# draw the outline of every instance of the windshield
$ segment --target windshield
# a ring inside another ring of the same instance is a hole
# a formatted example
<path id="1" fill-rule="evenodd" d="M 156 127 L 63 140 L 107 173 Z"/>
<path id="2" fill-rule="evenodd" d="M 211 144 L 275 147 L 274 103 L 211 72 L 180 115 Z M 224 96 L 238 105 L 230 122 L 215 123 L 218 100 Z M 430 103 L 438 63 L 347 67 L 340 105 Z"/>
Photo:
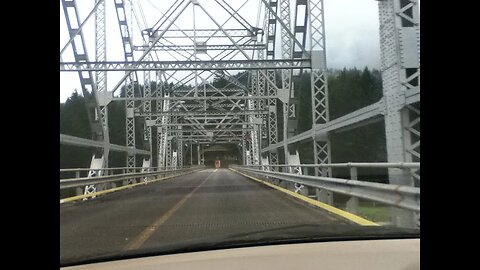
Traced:
<path id="1" fill-rule="evenodd" d="M 419 1 L 316 0 L 306 1 L 203 0 L 191 1 L 83 1 L 61 0 L 60 9 L 60 265 L 65 266 L 165 254 L 266 245 L 371 239 L 420 238 L 420 118 Z"/>

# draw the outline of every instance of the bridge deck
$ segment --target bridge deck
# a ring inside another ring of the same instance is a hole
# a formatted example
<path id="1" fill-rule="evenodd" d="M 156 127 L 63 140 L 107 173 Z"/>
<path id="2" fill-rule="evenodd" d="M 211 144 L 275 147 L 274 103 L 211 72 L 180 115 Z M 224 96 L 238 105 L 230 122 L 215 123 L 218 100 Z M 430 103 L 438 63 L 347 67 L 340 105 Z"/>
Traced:
<path id="1" fill-rule="evenodd" d="M 161 245 L 195 239 L 215 238 L 224 235 L 240 234 L 303 224 L 342 224 L 346 223 L 323 210 L 308 205 L 295 199 L 288 195 L 251 180 L 226 169 L 207 169 L 202 171 L 184 176 L 99 197 L 89 201 L 63 204 L 60 208 L 61 238 L 61 258 L 80 258 L 94 255 L 109 254 L 126 250 L 147 249 Z"/>

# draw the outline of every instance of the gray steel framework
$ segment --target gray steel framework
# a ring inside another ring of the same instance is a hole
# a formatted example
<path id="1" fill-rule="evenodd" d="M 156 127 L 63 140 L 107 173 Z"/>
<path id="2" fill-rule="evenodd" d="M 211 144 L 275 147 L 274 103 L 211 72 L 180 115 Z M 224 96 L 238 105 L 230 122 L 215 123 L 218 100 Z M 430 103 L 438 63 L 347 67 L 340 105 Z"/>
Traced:
<path id="1" fill-rule="evenodd" d="M 92 157 L 90 166 L 89 177 L 103 174 L 103 171 L 96 170 L 108 166 L 109 143 L 106 105 L 99 99 L 97 87 L 101 87 L 101 91 L 105 91 L 106 84 L 104 73 L 95 73 L 96 84 L 94 80 L 91 72 L 78 72 L 80 80 L 83 95 L 86 100 L 86 107 L 93 140 L 98 141 L 103 141 L 103 148 L 96 149 Z M 89 62 L 83 31 L 83 26 L 85 22 L 80 23 L 79 12 L 75 1 L 62 0 L 62 5 L 70 38 L 69 42 L 72 46 L 75 62 Z M 105 15 L 104 2 L 98 0 L 88 18 L 94 13 L 96 18 L 96 26 L 99 28 L 96 37 L 96 60 L 100 61 L 104 60 L 105 53 L 104 48 L 104 25 Z M 98 189 L 93 185 L 89 185 L 84 188 L 84 194 L 95 192 Z"/>
<path id="2" fill-rule="evenodd" d="M 379 2 L 380 35 L 383 88 L 384 97 L 386 102 L 385 126 L 388 162 L 400 162 L 411 161 L 413 157 L 419 158 L 420 134 L 418 129 L 414 128 L 420 121 L 419 114 L 413 106 L 406 106 L 404 95 L 411 91 L 420 90 L 419 31 L 419 17 L 418 4 L 416 0 L 390 0 Z M 410 227 L 415 226 L 420 222 L 417 214 L 408 211 L 393 209 L 396 225 Z M 414 185 L 413 179 L 407 172 L 389 168 L 389 183 L 410 186 Z M 410 111 L 414 111 L 417 116 L 410 117 Z M 417 135 L 416 139 L 411 135 Z"/>
<path id="3" fill-rule="evenodd" d="M 138 45 L 133 36 L 134 23 L 130 14 L 134 7 L 133 1 L 113 0 L 124 53 L 124 61 L 109 61 L 106 57 L 105 9 L 112 1 L 96 0 L 92 9 L 84 21 L 80 20 L 75 0 L 61 0 L 70 38 L 61 51 L 60 72 L 78 72 L 86 104 L 93 140 L 61 136 L 61 142 L 98 148 L 92 158 L 91 173 L 100 175 L 108 164 L 109 150 L 127 152 L 127 168 L 136 168 L 136 155 L 147 155 L 143 162 L 144 171 L 151 167 L 180 166 L 184 164 L 185 143 L 189 145 L 190 152 L 197 144 L 198 164 L 204 164 L 204 145 L 212 143 L 236 143 L 241 150 L 244 165 L 262 165 L 263 170 L 274 171 L 282 159 L 278 148 L 283 148 L 283 163 L 297 166 L 304 157 L 300 157 L 296 148 L 298 142 L 311 141 L 313 145 L 314 176 L 331 177 L 331 167 L 321 166 L 331 162 L 329 132 L 339 132 L 380 121 L 385 121 L 388 162 L 420 162 L 420 76 L 419 53 L 419 13 L 417 0 L 379 0 L 381 57 L 384 98 L 376 103 L 330 121 L 329 115 L 325 28 L 323 0 L 260 0 L 256 24 L 244 18 L 246 3 L 251 0 L 237 1 L 215 0 L 215 14 L 204 7 L 202 1 L 188 0 L 174 1 L 153 25 L 146 25 L 139 31 L 144 41 Z M 297 134 L 297 93 L 303 86 L 293 84 L 293 78 L 306 71 L 310 77 L 312 118 L 312 129 Z M 126 112 L 126 147 L 109 144 L 107 104 L 124 100 Z M 409 170 L 389 168 L 390 183 L 419 187 L 420 169 Z M 95 13 L 95 61 L 89 61 L 84 40 L 85 22 Z M 395 224 L 410 227 L 419 225 L 419 213 L 394 208 Z M 106 74 L 111 71 L 123 71 L 124 75 L 111 91 L 107 91 Z M 318 199 L 331 204 L 334 199 L 330 189 L 315 188 Z M 73 50 L 74 61 L 63 61 L 62 55 L 70 46 Z M 283 169 L 296 174 L 304 173 L 302 165 Z M 201 14 L 208 20 L 208 25 L 200 27 L 195 18 Z M 123 84 L 125 92 L 124 98 L 113 95 Z M 139 74 L 143 74 L 143 88 L 137 93 Z M 185 20 L 191 20 L 193 27 L 184 28 L 179 26 Z M 222 12 L 228 16 L 223 22 L 218 20 L 216 12 Z M 296 183 L 295 192 L 304 193 L 303 185 Z M 135 138 L 136 124 L 141 131 L 142 138 Z M 156 88 L 151 89 L 153 73 L 155 72 Z M 350 199 L 347 206 L 355 205 L 358 201 Z M 277 70 L 282 82 L 277 86 Z M 151 146 L 156 132 L 156 147 Z M 352 170 L 352 179 L 356 179 L 356 171 Z M 276 122 L 283 117 L 283 126 Z M 215 82 L 223 82 L 221 88 Z"/>
<path id="4" fill-rule="evenodd" d="M 239 60 L 217 61 L 155 61 L 133 62 L 120 62 L 116 61 L 98 62 L 61 62 L 60 71 L 135 71 L 152 70 L 175 71 L 184 70 L 188 71 L 197 70 L 243 70 L 266 69 L 300 69 L 311 68 L 310 60 L 308 59 L 288 60 L 276 59 L 274 60 Z"/>

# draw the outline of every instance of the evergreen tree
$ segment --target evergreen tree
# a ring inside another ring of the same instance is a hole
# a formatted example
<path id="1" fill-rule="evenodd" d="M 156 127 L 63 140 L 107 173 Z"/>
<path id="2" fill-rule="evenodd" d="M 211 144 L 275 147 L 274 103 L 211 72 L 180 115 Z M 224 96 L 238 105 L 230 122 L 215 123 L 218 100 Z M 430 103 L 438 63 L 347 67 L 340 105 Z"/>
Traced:
<path id="1" fill-rule="evenodd" d="M 329 70 L 328 75 L 330 120 L 334 119 L 376 102 L 382 97 L 382 88 L 381 73 L 377 70 L 369 70 L 366 66 L 363 70 L 353 69 Z M 385 137 L 383 120 L 379 122 L 350 130 L 330 133 L 332 158 L 331 163 L 354 161 L 361 162 L 377 162 L 386 161 Z M 85 107 L 85 99 L 75 91 L 72 95 L 64 104 L 60 104 L 60 133 L 83 138 L 90 138 L 91 134 Z M 296 76 L 293 80 L 295 95 L 298 100 L 297 113 L 298 126 L 297 127 L 297 134 L 312 128 L 312 114 L 310 80 L 310 74 L 304 71 L 300 76 Z M 126 136 L 125 123 L 125 101 L 115 101 L 108 104 L 110 139 L 111 144 L 125 145 Z M 60 150 L 61 168 L 85 167 L 89 166 L 92 153 L 91 149 L 71 146 L 61 145 Z M 313 151 L 312 142 L 299 144 L 299 151 L 301 155 L 302 163 L 313 163 Z M 109 167 L 120 167 L 125 166 L 125 153 L 110 152 Z M 283 139 L 283 127 L 282 106 L 281 102 L 277 101 L 277 119 L 279 134 L 279 142 Z M 215 77 L 211 84 L 220 89 L 230 83 L 221 77 Z M 142 124 L 137 120 L 136 129 L 136 135 L 137 145 L 140 146 Z M 243 72 L 232 75 L 246 85 L 249 77 Z M 378 180 L 379 171 L 364 170 L 362 174 L 367 174 Z M 135 97 L 142 96 L 143 85 L 135 84 Z M 334 176 L 348 175 L 348 170 L 334 170 Z M 277 72 L 277 87 L 281 87 L 281 73 Z M 120 88 L 120 97 L 125 97 L 125 87 Z M 151 88 L 153 93 L 157 84 L 152 81 Z M 155 102 L 152 102 L 152 110 L 155 110 Z M 137 100 L 136 105 L 141 104 Z"/>

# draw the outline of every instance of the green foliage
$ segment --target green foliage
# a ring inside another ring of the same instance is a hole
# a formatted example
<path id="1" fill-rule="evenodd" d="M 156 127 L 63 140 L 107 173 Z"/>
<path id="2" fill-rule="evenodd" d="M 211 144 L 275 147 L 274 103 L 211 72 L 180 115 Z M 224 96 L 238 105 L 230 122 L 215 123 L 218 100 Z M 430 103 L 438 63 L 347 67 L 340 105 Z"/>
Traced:
<path id="1" fill-rule="evenodd" d="M 339 72 L 336 72 L 328 77 L 329 97 L 329 105 L 330 120 L 332 120 L 378 101 L 382 96 L 382 88 L 380 75 L 379 71 L 375 70 L 371 72 L 367 67 L 362 71 L 358 70 L 355 68 L 349 70 L 345 69 Z"/>
<path id="2" fill-rule="evenodd" d="M 75 136 L 86 138 L 90 138 L 91 134 L 87 113 L 85 107 L 85 103 L 84 98 L 75 91 L 70 98 L 67 99 L 65 103 L 60 105 L 60 133 Z"/>
<path id="3" fill-rule="evenodd" d="M 346 70 L 345 67 L 342 71 L 335 70 L 329 71 L 328 82 L 329 100 L 329 115 L 331 120 L 347 114 L 378 101 L 382 96 L 382 84 L 380 71 L 374 70 L 370 71 L 367 67 L 362 71 L 355 68 Z M 384 125 L 383 120 L 375 123 L 352 129 L 339 132 L 333 132 L 329 134 L 331 145 L 331 163 L 350 162 L 384 162 L 387 160 L 386 153 Z M 311 129 L 312 118 L 311 103 L 310 76 L 308 73 L 304 73 L 300 79 L 295 82 L 299 100 L 298 113 L 298 133 Z M 358 171 L 359 176 L 366 180 L 379 181 L 385 181 L 386 170 L 378 169 L 363 169 Z M 314 163 L 312 142 L 299 144 L 299 150 L 302 163 Z M 348 177 L 349 173 L 348 169 L 333 169 L 333 176 L 340 177 Z"/>
<path id="4" fill-rule="evenodd" d="M 72 95 L 64 104 L 60 104 L 60 133 L 84 138 L 90 138 L 91 136 L 90 128 L 87 115 L 84 98 L 75 91 Z M 85 167 L 85 164 L 90 164 L 91 155 L 91 149 L 65 145 L 60 145 L 60 168 L 74 168 Z"/>
<path id="5" fill-rule="evenodd" d="M 299 79 L 294 79 L 294 86 L 296 97 L 298 97 L 297 115 L 298 121 L 298 132 L 300 133 L 304 131 L 310 130 L 312 126 L 312 122 L 311 99 L 311 92 L 310 88 L 311 86 L 310 77 L 309 73 L 304 72 Z"/>
<path id="6" fill-rule="evenodd" d="M 382 95 L 381 75 L 379 71 L 366 68 L 362 70 L 353 69 L 333 70 L 328 72 L 330 120 L 337 118 L 378 101 Z M 332 158 L 331 163 L 344 162 L 375 162 L 386 161 L 385 137 L 383 120 L 376 123 L 345 131 L 330 134 Z M 76 92 L 63 104 L 60 104 L 60 132 L 66 134 L 89 139 L 91 135 L 83 97 Z M 304 72 L 299 76 L 293 78 L 295 96 L 298 100 L 297 113 L 298 126 L 297 133 L 311 129 L 312 123 L 310 73 Z M 110 136 L 110 142 L 114 144 L 125 145 L 126 136 L 125 123 L 125 101 L 116 101 L 109 104 L 108 108 Z M 85 167 L 89 165 L 92 153 L 91 149 L 67 146 L 60 146 L 61 168 Z M 312 141 L 298 145 L 302 163 L 313 163 L 313 152 Z M 125 155 L 121 153 L 111 152 L 109 162 L 111 167 L 125 166 Z M 283 139 L 283 127 L 282 104 L 277 101 L 277 116 L 279 135 L 278 142 Z M 380 175 L 384 175 L 383 171 L 364 170 L 359 172 L 359 176 L 369 176 L 373 179 L 378 179 Z M 212 84 L 217 88 L 230 87 L 228 81 L 216 76 Z M 136 137 L 138 148 L 141 144 L 141 130 L 143 126 L 137 120 L 136 129 Z M 232 76 L 246 85 L 248 80 L 248 74 L 241 72 Z M 135 87 L 135 97 L 142 96 L 143 86 L 138 83 Z M 338 170 L 333 173 L 338 176 L 348 175 L 348 170 Z M 277 86 L 281 88 L 281 73 L 277 72 Z M 125 97 L 125 87 L 120 88 L 120 96 Z M 155 90 L 156 83 L 151 83 L 152 94 Z M 152 110 L 155 110 L 155 102 L 152 102 Z M 140 105 L 138 100 L 135 105 Z M 152 145 L 156 145 L 155 140 Z"/>
<path id="7" fill-rule="evenodd" d="M 348 70 L 344 69 L 328 77 L 329 97 L 330 119 L 334 119 L 347 114 L 378 101 L 382 96 L 382 85 L 380 72 L 376 70 L 371 71 L 367 68 L 361 71 L 355 68 Z M 344 131 L 331 133 L 330 136 L 331 143 L 332 163 L 351 162 L 383 162 L 387 161 L 386 152 L 386 141 L 383 120 L 375 123 Z M 363 169 L 358 171 L 359 176 L 366 180 L 378 181 L 380 182 L 385 181 L 386 170 L 380 169 Z M 334 170 L 334 175 L 340 177 L 349 175 L 348 170 Z"/>
<path id="8" fill-rule="evenodd" d="M 69 99 L 64 103 L 60 103 L 60 133 L 88 139 L 92 138 L 86 110 L 84 97 L 80 95 L 75 91 Z M 109 128 L 110 142 L 113 144 L 125 145 L 125 103 L 121 101 L 110 103 L 108 107 Z M 65 145 L 60 145 L 60 168 L 84 168 L 89 166 L 92 158 L 93 150 L 88 148 Z M 109 157 L 109 163 L 110 167 L 121 167 L 125 166 L 125 155 L 122 153 L 110 152 Z M 122 94 L 124 93 L 124 89 L 122 89 Z"/>

